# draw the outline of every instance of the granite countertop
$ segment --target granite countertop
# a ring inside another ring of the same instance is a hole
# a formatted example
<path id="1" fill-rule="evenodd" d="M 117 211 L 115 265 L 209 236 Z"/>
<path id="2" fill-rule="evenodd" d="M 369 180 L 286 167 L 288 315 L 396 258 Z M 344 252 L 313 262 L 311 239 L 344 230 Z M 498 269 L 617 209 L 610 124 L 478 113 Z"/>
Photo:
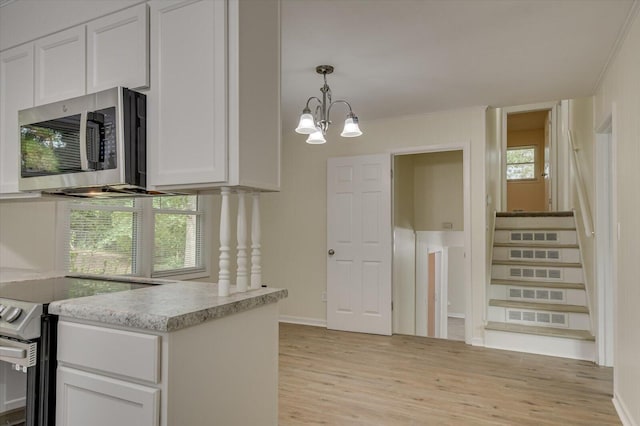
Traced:
<path id="1" fill-rule="evenodd" d="M 53 302 L 49 305 L 49 312 L 56 315 L 114 325 L 154 331 L 169 332 L 196 325 L 206 321 L 245 311 L 278 301 L 287 297 L 287 289 L 261 288 L 240 293 L 231 285 L 231 296 L 223 297 L 218 296 L 218 285 L 210 283 L 187 281 L 181 281 L 156 285 L 145 288 Z"/>

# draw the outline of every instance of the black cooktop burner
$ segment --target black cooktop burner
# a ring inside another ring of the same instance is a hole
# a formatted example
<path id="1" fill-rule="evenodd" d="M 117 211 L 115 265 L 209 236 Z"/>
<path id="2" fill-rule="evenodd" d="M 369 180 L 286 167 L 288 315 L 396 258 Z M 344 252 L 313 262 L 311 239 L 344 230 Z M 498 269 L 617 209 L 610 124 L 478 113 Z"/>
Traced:
<path id="1" fill-rule="evenodd" d="M 82 278 L 61 277 L 57 278 L 52 278 L 6 283 L 0 284 L 0 298 L 36 303 L 48 304 L 50 302 L 87 296 L 131 290 L 150 286 L 154 284 L 122 282 Z"/>

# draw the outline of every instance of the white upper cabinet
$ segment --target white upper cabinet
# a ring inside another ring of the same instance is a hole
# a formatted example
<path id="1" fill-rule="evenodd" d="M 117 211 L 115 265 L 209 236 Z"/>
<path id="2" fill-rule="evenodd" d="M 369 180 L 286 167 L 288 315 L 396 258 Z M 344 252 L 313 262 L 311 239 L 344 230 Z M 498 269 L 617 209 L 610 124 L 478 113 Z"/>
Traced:
<path id="1" fill-rule="evenodd" d="M 75 97 L 85 94 L 85 26 L 83 25 L 36 40 L 35 45 L 35 104 L 40 105 Z"/>
<path id="2" fill-rule="evenodd" d="M 134 89 L 148 87 L 149 83 L 148 26 L 148 9 L 146 4 L 142 4 L 92 21 L 87 24 L 87 94 L 118 86 L 122 86 Z"/>
<path id="3" fill-rule="evenodd" d="M 199 1 L 195 2 L 159 0 L 151 3 L 151 27 L 152 71 L 151 90 L 148 96 L 148 144 L 147 148 L 151 172 L 150 183 L 155 186 L 218 182 L 223 184 L 227 179 L 226 109 L 226 4 L 222 1 Z"/>
<path id="4" fill-rule="evenodd" d="M 278 0 L 176 1 L 151 1 L 151 88 L 148 94 L 148 156 L 149 182 L 152 187 L 167 190 L 192 189 L 205 190 L 225 186 L 242 186 L 266 190 L 278 190 L 280 185 L 280 24 Z"/>
<path id="5" fill-rule="evenodd" d="M 18 110 L 33 107 L 34 97 L 34 60 L 33 43 L 0 52 L 0 185 L 0 199 L 6 194 L 18 194 L 18 182 L 20 161 L 19 147 Z M 24 194 L 24 196 L 32 196 L 32 194 Z"/>

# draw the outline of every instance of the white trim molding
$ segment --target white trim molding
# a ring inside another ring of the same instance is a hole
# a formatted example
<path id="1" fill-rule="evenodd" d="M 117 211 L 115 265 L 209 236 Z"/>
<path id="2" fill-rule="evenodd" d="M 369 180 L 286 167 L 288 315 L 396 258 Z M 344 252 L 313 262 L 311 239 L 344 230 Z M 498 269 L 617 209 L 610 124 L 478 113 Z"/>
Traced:
<path id="1" fill-rule="evenodd" d="M 326 319 L 315 318 L 303 317 L 284 315 L 280 315 L 279 320 L 280 323 L 286 323 L 304 325 L 319 327 L 323 327 L 326 328 L 327 324 Z"/>
<path id="2" fill-rule="evenodd" d="M 634 422 L 634 421 L 629 413 L 629 411 L 624 403 L 620 398 L 616 392 L 614 392 L 614 396 L 612 402 L 621 421 L 624 426 L 638 426 L 638 423 Z"/>

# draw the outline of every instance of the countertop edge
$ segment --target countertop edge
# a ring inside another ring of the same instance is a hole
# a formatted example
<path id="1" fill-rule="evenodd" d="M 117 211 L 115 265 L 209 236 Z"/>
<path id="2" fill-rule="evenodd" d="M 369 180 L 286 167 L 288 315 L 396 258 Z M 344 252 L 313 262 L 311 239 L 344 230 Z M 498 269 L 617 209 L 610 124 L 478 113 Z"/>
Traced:
<path id="1" fill-rule="evenodd" d="M 222 298 L 219 303 L 206 308 L 202 308 L 175 314 L 162 314 L 111 308 L 106 297 L 104 305 L 99 303 L 100 296 L 91 296 L 86 298 L 69 299 L 50 303 L 48 309 L 49 313 L 68 318 L 149 331 L 170 332 L 197 325 L 206 321 L 217 319 L 277 302 L 288 297 L 288 290 L 273 288 L 261 288 L 257 290 L 260 294 L 251 294 L 255 290 L 244 293 L 232 293 L 229 298 Z M 92 299 L 89 304 L 82 299 Z"/>

